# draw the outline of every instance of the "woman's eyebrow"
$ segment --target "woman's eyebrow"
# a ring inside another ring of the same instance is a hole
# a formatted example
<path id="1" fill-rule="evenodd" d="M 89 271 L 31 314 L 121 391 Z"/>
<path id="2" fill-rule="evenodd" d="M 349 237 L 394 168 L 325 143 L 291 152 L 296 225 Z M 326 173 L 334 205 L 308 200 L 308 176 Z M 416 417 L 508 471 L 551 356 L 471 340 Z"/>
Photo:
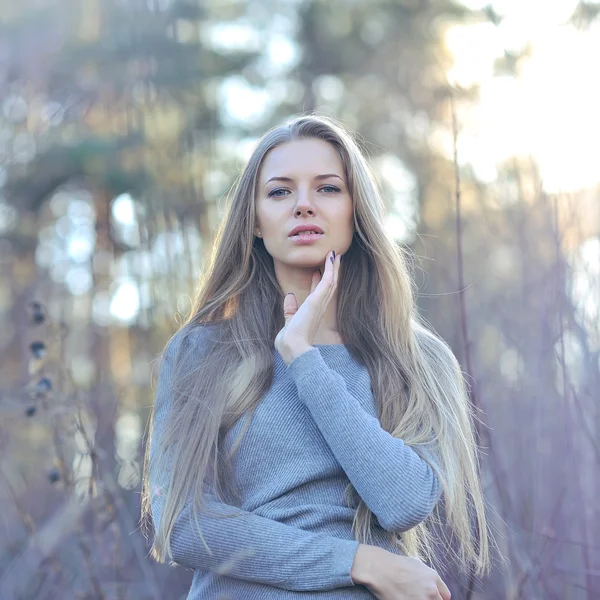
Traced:
<path id="1" fill-rule="evenodd" d="M 340 176 L 336 174 L 331 173 L 329 174 L 324 174 L 318 175 L 313 178 L 316 180 L 321 180 L 326 179 L 332 177 L 336 177 L 344 181 Z M 269 179 L 265 184 L 265 185 L 272 181 L 287 181 L 285 182 L 293 181 L 293 178 L 282 176 L 277 176 Z"/>

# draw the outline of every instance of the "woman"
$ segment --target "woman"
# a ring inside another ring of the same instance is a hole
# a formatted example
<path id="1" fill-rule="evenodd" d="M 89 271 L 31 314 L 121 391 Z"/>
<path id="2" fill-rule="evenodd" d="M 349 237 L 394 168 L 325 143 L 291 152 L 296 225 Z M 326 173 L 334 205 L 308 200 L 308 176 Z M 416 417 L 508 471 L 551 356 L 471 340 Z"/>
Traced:
<path id="1" fill-rule="evenodd" d="M 189 599 L 313 599 L 448 600 L 451 593 L 431 565 L 436 561 L 430 529 L 443 495 L 446 524 L 453 535 L 455 560 L 464 571 L 481 575 L 489 571 L 488 536 L 484 506 L 477 470 L 477 452 L 471 421 L 473 417 L 459 365 L 447 345 L 419 322 L 404 254 L 384 233 L 384 209 L 371 172 L 351 134 L 332 119 L 310 115 L 268 131 L 258 143 L 239 180 L 218 231 L 214 252 L 189 318 L 165 347 L 156 393 L 152 430 L 144 467 L 143 517 L 151 517 L 154 525 L 153 558 L 195 569 Z M 474 514 L 477 534 L 470 533 Z"/>

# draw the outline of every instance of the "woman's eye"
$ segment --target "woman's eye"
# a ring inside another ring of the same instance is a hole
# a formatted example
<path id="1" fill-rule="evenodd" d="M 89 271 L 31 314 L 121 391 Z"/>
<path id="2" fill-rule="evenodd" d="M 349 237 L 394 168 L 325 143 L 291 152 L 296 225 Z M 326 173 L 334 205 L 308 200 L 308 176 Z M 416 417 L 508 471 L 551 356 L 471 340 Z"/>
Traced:
<path id="1" fill-rule="evenodd" d="M 273 190 L 272 191 L 268 193 L 268 197 L 281 197 L 281 194 L 277 193 L 279 192 L 287 192 L 288 190 L 281 188 Z M 327 185 L 320 188 L 320 191 L 324 190 L 328 188 L 334 192 L 332 193 L 337 193 L 341 190 L 335 186 L 331 185 Z"/>
<path id="2" fill-rule="evenodd" d="M 269 192 L 268 197 L 270 197 L 278 195 L 277 192 L 284 191 L 288 191 L 284 189 L 276 189 Z"/>

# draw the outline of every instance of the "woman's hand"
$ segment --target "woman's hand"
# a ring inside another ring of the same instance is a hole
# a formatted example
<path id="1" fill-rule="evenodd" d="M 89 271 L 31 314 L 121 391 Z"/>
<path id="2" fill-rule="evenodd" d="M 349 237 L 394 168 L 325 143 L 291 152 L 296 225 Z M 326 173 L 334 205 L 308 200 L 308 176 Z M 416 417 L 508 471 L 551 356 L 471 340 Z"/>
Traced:
<path id="1" fill-rule="evenodd" d="M 334 256 L 333 250 L 326 258 L 324 272 L 321 278 L 317 269 L 313 274 L 311 285 L 311 292 L 299 308 L 294 294 L 288 294 L 284 300 L 284 311 L 285 325 L 278 334 L 273 344 L 284 360 L 288 364 L 298 356 L 311 348 L 321 320 L 335 294 L 337 286 L 341 255 Z"/>
<path id="2" fill-rule="evenodd" d="M 436 571 L 415 557 L 397 555 L 379 547 L 363 544 L 359 545 L 351 573 L 352 578 L 355 583 L 365 585 L 378 600 L 450 600 L 451 595 L 449 590 Z"/>

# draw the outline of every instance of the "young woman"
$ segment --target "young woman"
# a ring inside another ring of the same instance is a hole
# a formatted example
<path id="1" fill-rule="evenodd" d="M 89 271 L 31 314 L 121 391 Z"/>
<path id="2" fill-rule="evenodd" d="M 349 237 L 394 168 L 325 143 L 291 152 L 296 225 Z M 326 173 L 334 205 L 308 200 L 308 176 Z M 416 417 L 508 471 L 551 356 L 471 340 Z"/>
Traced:
<path id="1" fill-rule="evenodd" d="M 235 188 L 218 231 L 212 258 L 189 318 L 164 348 L 144 468 L 143 517 L 151 517 L 155 529 L 152 558 L 195 570 L 189 599 L 271 600 L 310 599 L 448 600 L 451 593 L 432 566 L 449 551 L 462 570 L 479 575 L 489 572 L 489 536 L 480 484 L 471 410 L 461 370 L 449 347 L 418 320 L 408 268 L 402 250 L 385 234 L 383 206 L 372 174 L 353 136 L 340 123 L 310 114 L 268 131 L 258 143 Z M 437 557 L 431 530 L 443 496 L 445 524 L 454 538 Z"/>

